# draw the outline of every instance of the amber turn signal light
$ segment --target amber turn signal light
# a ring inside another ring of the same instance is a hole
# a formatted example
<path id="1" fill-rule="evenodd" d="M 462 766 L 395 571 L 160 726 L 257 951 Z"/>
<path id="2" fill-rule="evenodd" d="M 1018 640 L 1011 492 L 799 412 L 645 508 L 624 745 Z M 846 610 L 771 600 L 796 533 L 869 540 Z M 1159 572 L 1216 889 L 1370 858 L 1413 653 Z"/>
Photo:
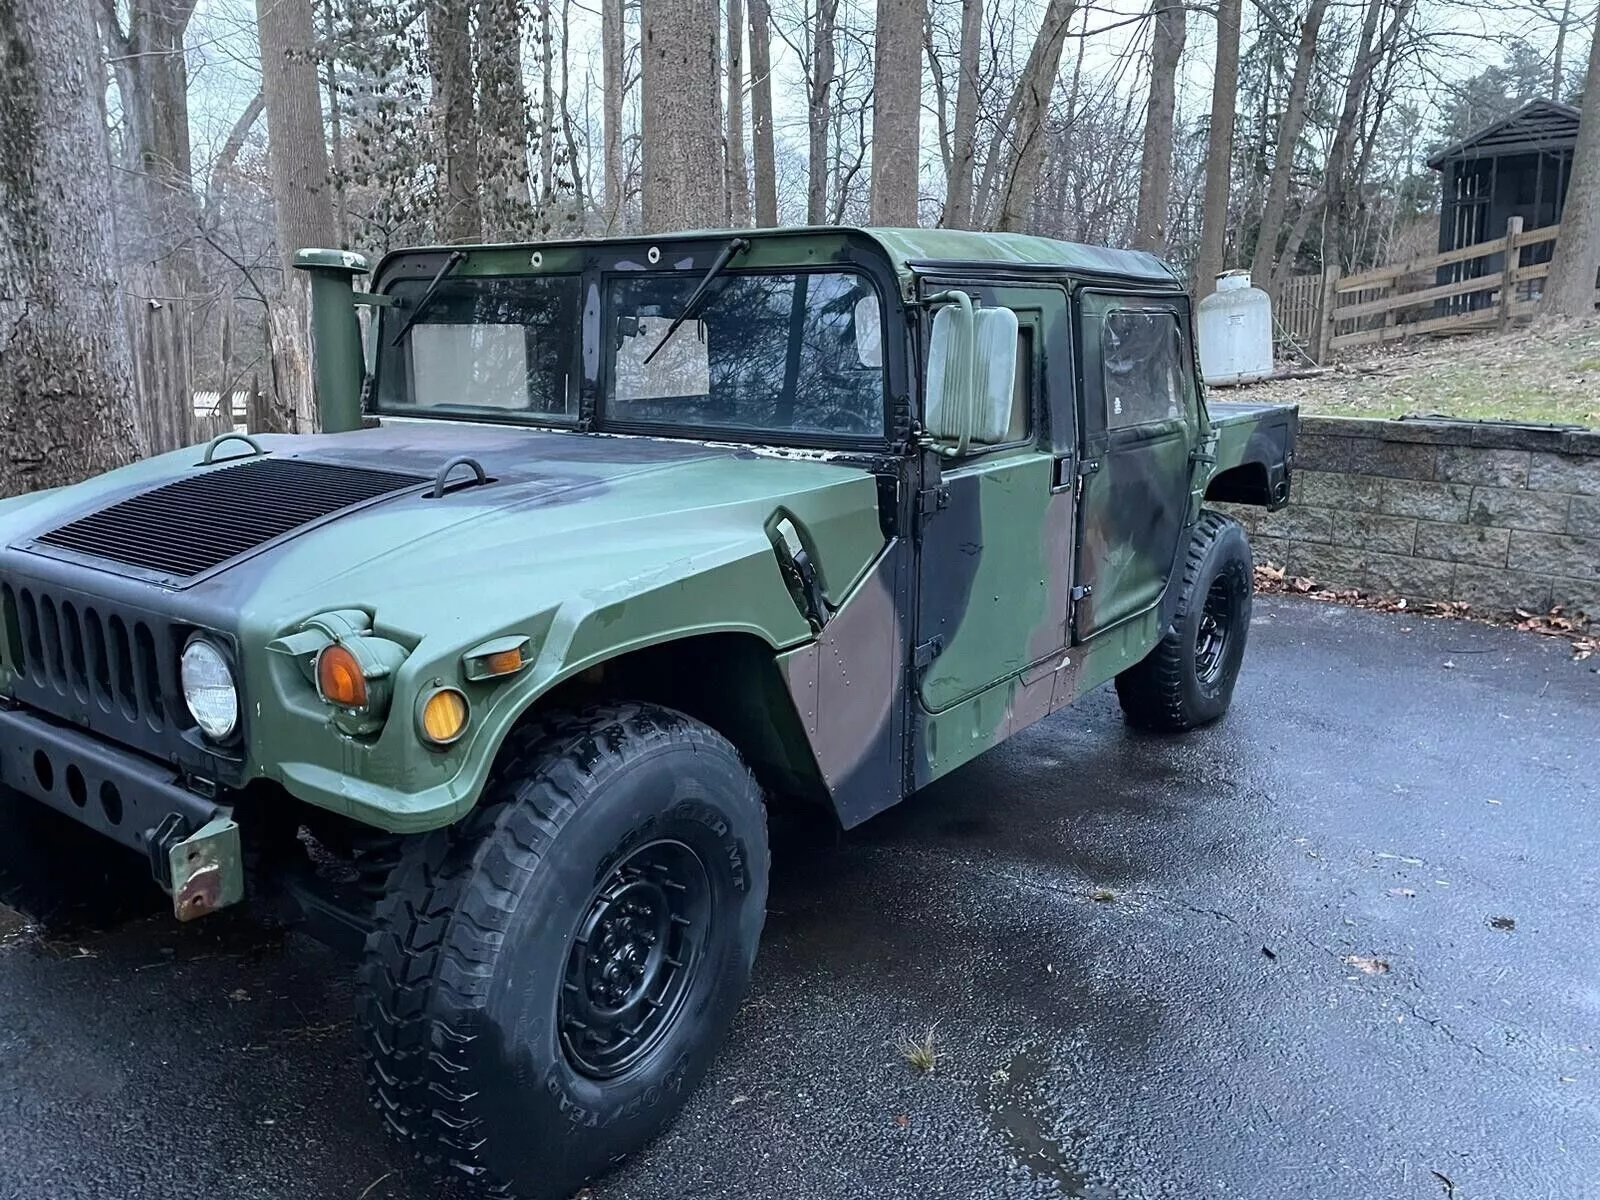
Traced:
<path id="1" fill-rule="evenodd" d="M 452 688 L 445 688 L 434 692 L 425 699 L 420 712 L 420 721 L 422 733 L 426 740 L 437 746 L 448 746 L 460 738 L 466 727 L 469 715 L 469 706 L 466 697 L 459 691 Z"/>
<path id="2" fill-rule="evenodd" d="M 368 687 L 364 672 L 353 653 L 340 644 L 326 646 L 318 656 L 316 664 L 317 687 L 324 701 L 353 709 L 365 708 L 369 699 Z"/>
<path id="3" fill-rule="evenodd" d="M 491 678 L 514 674 L 521 671 L 525 665 L 521 648 L 516 648 L 488 655 L 479 660 L 483 677 Z"/>

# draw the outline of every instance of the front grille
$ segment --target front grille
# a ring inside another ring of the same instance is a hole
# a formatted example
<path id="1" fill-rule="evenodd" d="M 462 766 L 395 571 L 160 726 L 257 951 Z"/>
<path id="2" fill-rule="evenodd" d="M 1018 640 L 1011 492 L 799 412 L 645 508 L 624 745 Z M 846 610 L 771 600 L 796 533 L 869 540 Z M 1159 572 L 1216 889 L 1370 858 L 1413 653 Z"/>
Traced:
<path id="1" fill-rule="evenodd" d="M 55 595 L 33 586 L 6 582 L 0 585 L 6 657 L 16 678 L 13 686 L 19 695 L 46 711 L 102 729 L 119 739 L 149 746 L 151 736 L 190 725 L 177 678 L 178 629 L 114 610 L 113 606 L 92 598 Z"/>
<path id="2" fill-rule="evenodd" d="M 187 477 L 134 496 L 41 535 L 36 542 L 178 579 L 189 579 L 308 524 L 354 506 L 425 482 L 423 477 L 411 474 L 290 459 L 258 458 L 248 462 Z"/>

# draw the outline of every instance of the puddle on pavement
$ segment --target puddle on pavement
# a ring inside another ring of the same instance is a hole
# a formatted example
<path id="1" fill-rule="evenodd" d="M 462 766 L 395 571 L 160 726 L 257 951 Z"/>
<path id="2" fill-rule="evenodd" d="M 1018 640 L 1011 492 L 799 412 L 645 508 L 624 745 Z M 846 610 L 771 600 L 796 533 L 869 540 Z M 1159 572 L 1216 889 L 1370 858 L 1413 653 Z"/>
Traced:
<path id="1" fill-rule="evenodd" d="M 1050 1065 L 1028 1050 L 1016 1052 L 1007 1067 L 991 1076 L 988 1118 L 992 1128 L 1015 1155 L 1017 1161 L 1038 1179 L 1057 1182 L 1063 1194 L 1076 1200 L 1117 1200 L 1116 1192 L 1089 1179 L 1075 1161 L 1071 1148 L 1048 1132 L 1040 1115 L 1045 1106 L 1040 1089 L 1050 1070 Z"/>

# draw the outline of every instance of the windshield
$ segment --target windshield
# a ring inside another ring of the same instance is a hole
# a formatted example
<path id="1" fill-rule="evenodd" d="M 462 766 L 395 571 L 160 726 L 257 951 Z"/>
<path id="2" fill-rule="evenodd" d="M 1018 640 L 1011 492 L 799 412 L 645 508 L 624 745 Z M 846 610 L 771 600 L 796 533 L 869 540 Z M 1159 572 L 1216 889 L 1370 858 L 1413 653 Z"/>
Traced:
<path id="1" fill-rule="evenodd" d="M 417 306 L 429 283 L 424 280 L 403 280 L 390 289 L 402 306 L 384 310 L 379 344 L 378 405 L 381 411 L 420 415 L 452 415 L 543 421 L 576 420 L 581 341 L 579 322 L 581 280 L 575 275 L 444 279 L 418 321 L 394 344 L 398 332 Z"/>
<path id="2" fill-rule="evenodd" d="M 696 276 L 647 274 L 611 277 L 606 288 L 606 365 L 603 413 L 607 425 L 684 427 L 819 436 L 881 436 L 885 429 L 880 300 L 868 279 L 851 272 L 726 275 L 716 278 L 690 318 L 666 339 L 667 329 L 683 311 L 700 281 Z"/>

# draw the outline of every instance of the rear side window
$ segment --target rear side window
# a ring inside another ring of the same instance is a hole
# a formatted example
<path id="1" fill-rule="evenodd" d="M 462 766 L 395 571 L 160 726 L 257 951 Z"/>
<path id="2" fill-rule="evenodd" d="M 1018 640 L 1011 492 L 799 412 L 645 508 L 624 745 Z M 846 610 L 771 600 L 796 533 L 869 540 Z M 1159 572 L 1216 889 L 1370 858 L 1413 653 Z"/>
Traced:
<path id="1" fill-rule="evenodd" d="M 1121 309 L 1105 314 L 1101 331 L 1101 356 L 1108 429 L 1113 430 L 1184 419 L 1185 413 L 1185 382 L 1181 331 L 1176 314 L 1167 309 Z"/>

